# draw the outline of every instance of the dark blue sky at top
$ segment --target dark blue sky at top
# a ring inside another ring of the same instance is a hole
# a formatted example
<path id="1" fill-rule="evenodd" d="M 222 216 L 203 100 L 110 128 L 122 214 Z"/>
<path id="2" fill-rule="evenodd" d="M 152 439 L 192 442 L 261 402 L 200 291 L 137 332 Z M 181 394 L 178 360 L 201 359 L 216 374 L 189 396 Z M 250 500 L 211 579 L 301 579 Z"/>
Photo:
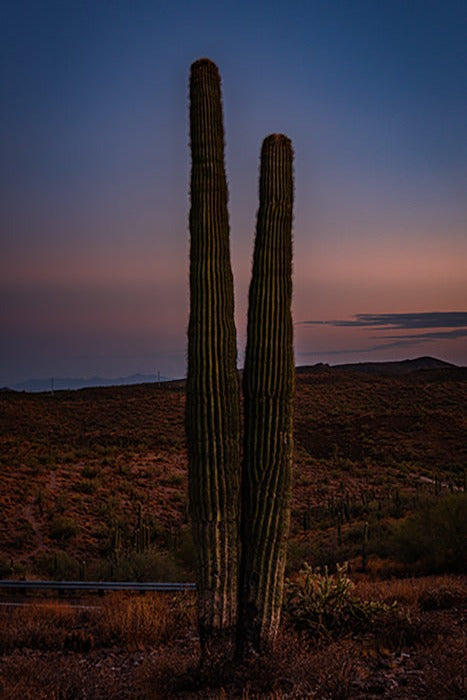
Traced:
<path id="1" fill-rule="evenodd" d="M 179 82 L 186 83 L 187 66 L 200 55 L 211 55 L 221 67 L 224 83 L 229 85 L 232 124 L 236 119 L 249 133 L 264 132 L 263 115 L 255 106 L 264 100 L 271 115 L 271 129 L 278 121 L 300 133 L 311 129 L 316 116 L 329 120 L 328 131 L 335 130 L 336 148 L 350 149 L 363 137 L 370 139 L 383 122 L 388 132 L 407 129 L 412 139 L 400 142 L 400 147 L 413 150 L 412 168 L 459 164 L 458 149 L 465 150 L 467 3 L 424 0 L 289 2 L 94 2 L 24 2 L 20 1 L 2 3 L 1 31 L 2 123 L 11 157 L 5 174 L 11 185 L 34 179 L 39 168 L 43 190 L 64 185 L 63 179 L 90 177 L 89 188 L 111 173 L 113 182 L 132 176 L 144 179 L 155 170 L 154 155 L 166 156 L 168 166 L 177 167 L 170 136 L 178 128 L 185 134 L 186 110 Z M 248 115 L 236 114 L 235 96 L 241 90 L 254 103 Z M 332 123 L 346 118 L 345 130 Z M 52 140 L 54 150 L 44 154 Z M 186 159 L 186 142 L 180 146 Z M 139 164 L 147 154 L 144 170 Z"/>
<path id="2" fill-rule="evenodd" d="M 11 299 L 3 326 L 11 331 L 0 380 L 31 373 L 50 373 L 50 347 L 29 323 L 25 308 L 37 302 L 37 313 L 51 314 L 46 325 L 62 358 L 76 342 L 69 334 L 62 347 L 50 299 L 60 292 L 60 282 L 52 282 L 59 266 L 73 278 L 75 301 L 70 301 L 69 318 L 78 311 L 80 294 L 86 295 L 85 269 L 81 288 L 79 266 L 96 260 L 102 265 L 119 251 L 122 258 L 139 249 L 144 259 L 167 252 L 167 288 L 186 283 L 187 226 L 189 163 L 188 136 L 188 74 L 191 61 L 207 55 L 220 66 L 223 82 L 234 267 L 239 280 L 237 294 L 243 294 L 248 279 L 257 192 L 257 168 L 261 138 L 273 131 L 284 131 L 292 138 L 296 153 L 295 239 L 299 262 L 310 258 L 309 268 L 297 266 L 296 299 L 301 318 L 340 318 L 343 313 L 456 311 L 453 294 L 443 287 L 438 308 L 423 307 L 418 296 L 402 307 L 396 293 L 396 308 L 376 308 L 344 307 L 305 310 L 308 291 L 299 281 L 314 270 L 313 254 L 322 266 L 342 243 L 364 254 L 381 237 L 381 257 L 411 239 L 413 246 L 430 239 L 435 257 L 441 248 L 458 256 L 465 232 L 467 169 L 467 2 L 458 0 L 338 0 L 274 2 L 91 1 L 3 1 L 0 10 L 1 235 L 7 279 L 1 293 Z M 171 337 L 169 345 L 183 358 L 187 290 L 181 299 L 173 292 L 173 317 L 179 317 L 180 332 L 158 325 L 155 311 L 152 337 L 137 329 L 134 345 L 111 330 L 108 341 L 96 339 L 96 354 L 111 354 L 110 346 L 131 359 Z M 95 367 L 71 361 L 62 370 L 94 372 Z M 92 331 L 77 356 L 93 356 Z M 31 366 L 32 354 L 21 349 L 37 339 L 36 367 Z M 130 280 L 128 296 L 136 293 Z M 313 247 L 307 237 L 313 229 Z M 130 369 L 148 369 L 133 363 Z M 115 262 L 117 282 L 121 270 Z"/>

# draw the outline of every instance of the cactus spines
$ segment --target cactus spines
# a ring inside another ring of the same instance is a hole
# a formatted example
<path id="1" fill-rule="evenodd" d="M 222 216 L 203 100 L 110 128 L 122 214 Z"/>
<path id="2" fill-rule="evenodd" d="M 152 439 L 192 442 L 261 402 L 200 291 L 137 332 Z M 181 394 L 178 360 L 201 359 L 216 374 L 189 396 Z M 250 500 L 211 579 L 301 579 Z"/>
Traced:
<path id="1" fill-rule="evenodd" d="M 198 614 L 201 646 L 205 657 L 209 654 L 208 645 L 217 645 L 220 639 L 232 642 L 236 620 L 237 607 L 238 513 L 240 470 L 240 411 L 238 377 L 236 367 L 236 334 L 234 322 L 233 280 L 230 259 L 227 189 L 224 161 L 224 137 L 220 79 L 217 67 L 208 59 L 201 59 L 192 64 L 190 80 L 191 204 L 189 219 L 190 233 L 190 313 L 188 333 L 188 352 L 186 428 L 189 463 L 189 500 L 193 534 L 197 553 Z"/>
<path id="2" fill-rule="evenodd" d="M 290 514 L 294 372 L 292 319 L 291 315 L 292 275 L 293 154 L 290 140 L 285 135 L 273 134 L 264 140 L 261 153 L 260 182 L 260 202 L 258 212 L 252 277 L 249 294 L 248 332 L 243 381 L 245 424 L 242 481 L 242 560 L 240 574 L 240 601 L 237 650 L 240 655 L 251 649 L 259 650 L 273 643 L 279 624 Z"/>

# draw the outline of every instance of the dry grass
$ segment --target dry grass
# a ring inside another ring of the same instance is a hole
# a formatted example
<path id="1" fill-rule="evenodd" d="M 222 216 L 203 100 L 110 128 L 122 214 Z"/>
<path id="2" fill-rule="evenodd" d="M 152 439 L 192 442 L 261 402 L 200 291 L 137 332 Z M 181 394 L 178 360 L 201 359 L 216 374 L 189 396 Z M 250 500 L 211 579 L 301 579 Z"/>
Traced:
<path id="1" fill-rule="evenodd" d="M 110 646 L 117 645 L 132 649 L 138 649 L 172 642 L 178 637 L 186 633 L 187 628 L 195 624 L 195 614 L 194 599 L 192 595 L 174 597 L 160 594 L 156 596 L 133 597 L 129 596 L 112 596 L 104 600 L 96 623 L 95 634 L 101 644 Z"/>
<path id="2" fill-rule="evenodd" d="M 435 577 L 429 576 L 414 578 L 394 579 L 383 581 L 373 581 L 366 579 L 361 579 L 356 583 L 355 592 L 361 599 L 380 600 L 387 603 L 396 600 L 400 603 L 409 607 L 414 607 L 420 602 L 420 598 L 432 591 L 444 589 L 451 591 L 460 599 L 467 599 L 467 588 L 465 578 L 452 575 L 443 575 Z"/>
<path id="3" fill-rule="evenodd" d="M 338 640 L 318 642 L 284 627 L 275 651 L 267 656 L 252 658 L 242 664 L 219 667 L 209 677 L 198 670 L 199 654 L 193 596 L 137 596 L 125 594 L 110 594 L 102 599 L 90 598 L 88 604 L 97 608 L 77 609 L 65 602 L 36 602 L 25 608 L 0 608 L 0 696 L 13 700 L 62 700 L 81 699 L 118 700 L 128 698 L 143 700 L 165 700 L 169 698 L 272 700 L 303 698 L 326 700 L 362 699 L 380 697 L 389 700 L 402 700 L 431 697 L 435 700 L 459 699 L 465 697 L 465 651 L 460 608 L 425 610 L 419 605 L 420 597 L 434 591 L 465 590 L 465 579 L 441 576 L 416 580 L 357 583 L 356 593 L 362 597 L 387 601 L 398 599 L 401 609 L 409 612 L 408 616 L 389 620 L 363 634 L 349 634 Z"/>
<path id="4" fill-rule="evenodd" d="M 134 596 L 116 593 L 101 599 L 92 599 L 89 605 L 74 608 L 70 603 L 54 601 L 38 601 L 24 606 L 0 608 L 0 651 L 7 652 L 16 649 L 29 649 L 52 650 L 73 649 L 81 652 L 96 647 L 118 647 L 130 650 L 143 649 L 147 647 L 167 644 L 186 632 L 189 627 L 194 625 L 194 598 L 191 594 L 175 596 L 160 594 L 156 596 Z"/>
<path id="5" fill-rule="evenodd" d="M 68 604 L 55 601 L 48 601 L 44 602 L 36 602 L 26 606 L 13 608 L 1 607 L 0 612 L 0 652 L 6 652 L 16 649 L 30 648 L 35 649 L 52 649 L 63 648 L 65 639 L 70 630 L 79 625 L 79 620 L 82 614 Z"/>

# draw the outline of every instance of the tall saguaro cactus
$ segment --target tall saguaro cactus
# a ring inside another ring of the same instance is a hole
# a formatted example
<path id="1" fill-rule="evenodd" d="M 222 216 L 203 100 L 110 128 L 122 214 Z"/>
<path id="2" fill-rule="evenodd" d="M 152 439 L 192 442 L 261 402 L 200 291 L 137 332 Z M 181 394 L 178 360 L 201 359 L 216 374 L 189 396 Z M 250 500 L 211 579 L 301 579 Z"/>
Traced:
<path id="1" fill-rule="evenodd" d="M 248 649 L 261 650 L 274 642 L 280 619 L 289 518 L 292 448 L 292 408 L 294 381 L 293 339 L 291 314 L 292 264 L 293 152 L 289 138 L 275 133 L 264 140 L 261 153 L 260 194 L 252 278 L 249 297 L 248 336 L 243 382 L 244 400 L 244 421 L 243 464 L 240 455 L 240 404 L 236 360 L 233 283 L 230 260 L 226 180 L 224 162 L 224 139 L 220 79 L 216 65 L 204 58 L 192 65 L 190 83 L 190 128 L 192 160 L 190 226 L 190 316 L 188 334 L 188 361 L 186 426 L 189 460 L 189 492 L 192 527 L 196 547 L 200 637 L 203 659 L 208 660 L 211 651 L 229 651 L 236 627 L 237 652 L 242 656 Z"/>
<path id="2" fill-rule="evenodd" d="M 292 254 L 293 154 L 290 140 L 285 135 L 273 134 L 264 140 L 261 153 L 260 184 L 260 202 L 258 214 L 252 277 L 249 294 L 248 333 L 243 382 L 245 422 L 242 485 L 242 520 L 241 524 L 242 554 L 240 573 L 240 600 L 237 645 L 240 654 L 251 648 L 259 651 L 274 642 L 280 618 L 286 553 L 286 539 L 289 530 L 294 376 L 293 333 L 291 311 L 292 281 Z"/>
<path id="3" fill-rule="evenodd" d="M 237 607 L 240 429 L 239 387 L 236 366 L 236 335 L 234 321 L 233 282 L 230 259 L 227 190 L 224 162 L 224 137 L 220 79 L 217 67 L 208 59 L 201 59 L 192 65 L 190 80 L 190 131 L 192 160 L 191 177 L 190 240 L 190 313 L 188 335 L 188 360 L 186 426 L 189 460 L 189 496 L 192 525 L 197 555 L 198 614 L 201 645 L 205 657 L 210 650 L 233 640 L 237 615 Z"/>

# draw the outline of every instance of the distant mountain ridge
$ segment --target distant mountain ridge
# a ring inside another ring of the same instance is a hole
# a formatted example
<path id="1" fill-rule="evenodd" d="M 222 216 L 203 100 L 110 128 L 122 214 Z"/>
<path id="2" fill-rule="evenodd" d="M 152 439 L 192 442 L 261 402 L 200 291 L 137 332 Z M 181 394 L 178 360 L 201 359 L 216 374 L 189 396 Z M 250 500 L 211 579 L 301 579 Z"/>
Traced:
<path id="1" fill-rule="evenodd" d="M 171 381 L 172 378 L 159 375 L 149 375 L 137 373 L 129 376 L 113 378 L 108 378 L 96 376 L 89 378 L 59 378 L 37 379 L 29 379 L 19 383 L 8 385 L 6 388 L 17 391 L 38 392 L 47 392 L 62 390 L 73 390 L 94 387 L 117 386 L 147 383 L 155 383 Z"/>
<path id="2" fill-rule="evenodd" d="M 96 376 L 89 378 L 65 378 L 29 379 L 22 382 L 5 386 L 4 388 L 16 391 L 37 392 L 47 392 L 63 390 L 75 390 L 85 388 L 141 384 L 173 381 L 175 378 L 157 375 L 136 374 L 114 378 L 108 378 Z M 402 375 L 421 370 L 431 370 L 464 369 L 457 365 L 427 356 L 419 358 L 387 362 L 374 362 L 331 365 L 320 363 L 309 366 L 300 366 L 296 368 L 297 373 L 302 373 L 327 368 L 331 370 L 347 371 L 377 375 Z"/>
<path id="3" fill-rule="evenodd" d="M 302 372 L 308 371 L 313 368 L 326 367 L 343 371 L 348 371 L 379 375 L 399 375 L 408 374 L 415 371 L 426 370 L 460 369 L 457 365 L 427 356 L 399 361 L 377 362 L 353 363 L 343 364 L 330 366 L 321 364 L 297 368 L 297 371 Z"/>

